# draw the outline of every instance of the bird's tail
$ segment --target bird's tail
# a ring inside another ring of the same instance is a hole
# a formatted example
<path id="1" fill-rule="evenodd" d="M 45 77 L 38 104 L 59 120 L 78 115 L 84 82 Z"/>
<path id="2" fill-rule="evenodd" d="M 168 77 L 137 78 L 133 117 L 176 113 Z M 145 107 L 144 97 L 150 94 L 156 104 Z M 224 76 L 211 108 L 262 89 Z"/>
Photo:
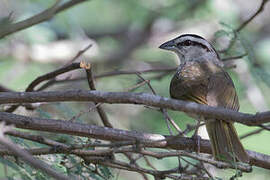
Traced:
<path id="1" fill-rule="evenodd" d="M 206 126 L 208 134 L 210 139 L 212 150 L 212 152 L 214 156 L 217 160 L 229 161 L 233 161 L 236 159 L 239 161 L 247 163 L 249 162 L 249 157 L 240 141 L 240 140 L 232 123 L 225 122 L 220 120 L 216 120 L 214 121 L 210 121 L 206 123 Z"/>

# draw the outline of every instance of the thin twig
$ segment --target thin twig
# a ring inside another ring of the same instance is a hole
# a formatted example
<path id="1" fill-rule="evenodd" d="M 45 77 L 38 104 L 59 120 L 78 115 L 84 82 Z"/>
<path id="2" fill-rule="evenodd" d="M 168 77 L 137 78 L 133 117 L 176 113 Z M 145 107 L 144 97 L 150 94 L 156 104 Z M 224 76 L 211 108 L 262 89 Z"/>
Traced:
<path id="1" fill-rule="evenodd" d="M 49 73 L 43 75 L 38 77 L 33 81 L 29 84 L 25 91 L 28 92 L 34 91 L 34 88 L 39 84 L 44 81 L 48 80 L 49 79 L 55 78 L 57 76 L 66 72 L 68 72 L 77 69 L 81 68 L 79 63 L 73 63 L 69 65 L 68 66 L 62 67 Z M 16 110 L 20 105 L 12 105 L 12 106 L 8 108 L 5 112 L 12 112 Z"/>
<path id="2" fill-rule="evenodd" d="M 92 44 L 89 44 L 89 45 L 85 47 L 85 48 L 81 50 L 70 60 L 63 66 L 65 66 L 72 63 L 83 54 L 89 49 L 92 47 Z"/>
<path id="3" fill-rule="evenodd" d="M 33 81 L 30 83 L 26 89 L 26 92 L 30 92 L 35 90 L 33 89 L 42 82 L 50 79 L 54 78 L 59 75 L 73 70 L 80 69 L 81 67 L 80 68 L 80 63 L 74 63 L 70 64 L 66 66 L 64 66 L 51 72 L 38 77 Z"/>
<path id="4" fill-rule="evenodd" d="M 245 53 L 244 54 L 237 56 L 228 57 L 220 59 L 223 61 L 227 61 L 231 60 L 240 59 L 248 55 L 249 54 Z"/>
<path id="5" fill-rule="evenodd" d="M 68 120 L 72 122 L 76 119 L 77 119 L 84 114 L 91 111 L 95 109 L 103 103 L 97 103 L 92 107 L 88 108 L 87 110 L 83 110 L 81 111 L 76 115 L 69 119 L 71 120 Z"/>
<path id="6" fill-rule="evenodd" d="M 265 130 L 266 129 L 260 128 L 258 129 L 257 129 L 253 131 L 247 133 L 241 136 L 240 135 L 240 139 L 243 139 L 249 137 L 253 135 L 258 134 Z"/>
<path id="7" fill-rule="evenodd" d="M 172 118 L 169 116 L 167 110 L 163 108 L 160 108 L 161 113 L 162 112 L 167 124 L 169 130 L 171 135 L 172 135 L 172 131 L 168 123 L 169 121 L 173 126 L 176 130 L 177 130 L 179 134 L 182 134 L 182 131 Z M 141 73 L 137 73 L 137 75 L 141 80 L 146 81 L 147 84 L 150 89 L 154 95 L 157 95 L 155 91 L 151 85 L 149 79 L 148 81 L 143 78 L 140 74 Z"/>
<path id="8" fill-rule="evenodd" d="M 234 35 L 232 39 L 230 41 L 228 46 L 224 49 L 219 51 L 221 53 L 225 53 L 229 51 L 233 46 L 235 43 L 238 36 L 238 33 L 249 23 L 259 14 L 264 10 L 264 8 L 265 4 L 269 1 L 267 0 L 262 0 L 261 4 L 258 10 L 248 19 L 242 23 L 239 27 L 234 30 L 233 31 L 233 35 Z"/>
<path id="9" fill-rule="evenodd" d="M 169 170 L 159 171 L 146 169 L 141 167 L 137 167 L 121 161 L 105 161 L 101 163 L 107 166 L 119 169 L 122 169 L 130 171 L 142 172 L 153 175 L 156 180 L 158 180 L 166 178 L 178 180 L 180 179 L 183 180 L 191 180 L 189 179 L 196 180 L 207 180 L 210 178 L 204 177 L 195 177 L 179 174 L 181 175 L 172 175 L 170 174 L 178 173 L 178 168 L 174 168 Z"/>
<path id="10" fill-rule="evenodd" d="M 81 156 L 92 156 L 94 159 L 94 156 L 101 156 L 105 157 L 110 155 L 114 153 L 115 154 L 131 152 L 135 153 L 140 154 L 139 158 L 143 157 L 144 156 L 148 156 L 153 157 L 159 159 L 174 157 L 183 156 L 187 157 L 213 165 L 217 167 L 222 169 L 231 168 L 233 169 L 236 168 L 242 171 L 247 172 L 251 172 L 253 168 L 249 165 L 238 163 L 233 164 L 225 162 L 213 160 L 194 153 L 190 153 L 185 151 L 178 151 L 162 152 L 158 152 L 150 151 L 142 149 L 138 151 L 134 151 L 133 147 L 107 149 L 85 150 L 73 148 L 74 149 L 64 146 L 60 146 L 59 150 L 54 151 L 53 152 L 51 148 L 44 148 L 26 149 L 24 150 L 34 155 L 58 154 L 73 154 Z M 15 153 L 2 149 L 0 151 L 1 156 L 2 155 L 16 155 Z M 197 165 L 193 164 L 192 165 L 196 167 L 196 166 Z"/>
<path id="11" fill-rule="evenodd" d="M 114 71 L 105 73 L 98 75 L 94 75 L 94 79 L 98 79 L 103 78 L 116 76 L 123 75 L 127 75 L 139 73 L 153 73 L 162 72 L 166 72 L 171 73 L 169 72 L 173 72 L 177 69 L 174 67 L 170 67 L 168 68 L 158 68 L 143 70 L 125 71 Z M 83 77 L 79 77 L 71 79 L 55 80 L 56 79 L 51 80 L 46 83 L 45 83 L 39 88 L 42 90 L 51 86 L 52 85 L 62 83 L 77 81 L 83 81 L 87 78 L 84 76 Z"/>
<path id="12" fill-rule="evenodd" d="M 101 105 L 97 106 L 96 107 L 97 111 L 104 125 L 104 126 L 112 128 L 113 127 L 108 118 L 107 115 L 103 109 Z M 92 68 L 90 64 L 89 63 L 89 68 L 86 67 L 85 69 L 87 77 L 87 79 L 90 90 L 96 90 L 96 89 L 93 76 L 92 72 Z M 99 104 L 95 102 L 95 105 Z"/>
<path id="13" fill-rule="evenodd" d="M 258 10 L 248 19 L 239 26 L 236 30 L 236 32 L 239 32 L 249 23 L 260 13 L 263 12 L 265 4 L 269 1 L 267 0 L 262 0 L 261 4 Z"/>
<path id="14" fill-rule="evenodd" d="M 59 180 L 65 180 L 74 179 L 61 174 L 60 174 L 54 170 L 48 165 L 42 161 L 39 160 L 35 158 L 30 154 L 26 151 L 22 149 L 18 146 L 11 142 L 11 141 L 4 137 L 5 130 L 4 129 L 3 122 L 1 126 L 2 126 L 0 136 L 0 144 L 4 145 L 8 150 L 12 152 L 18 157 L 22 159 L 33 167 L 37 169 L 39 169 L 47 174 L 52 177 Z"/>
<path id="15" fill-rule="evenodd" d="M 55 77 L 61 74 L 77 69 L 81 68 L 80 65 L 80 63 L 75 63 L 69 64 L 74 61 L 90 48 L 93 45 L 89 44 L 87 47 L 77 53 L 69 62 L 69 63 L 51 72 L 50 72 L 38 77 L 33 81 L 29 84 L 25 91 L 28 92 L 34 91 L 34 88 L 42 82 L 47 80 L 52 79 L 51 83 L 52 82 L 56 82 Z M 20 105 L 14 105 L 10 107 L 4 112 L 12 112 L 16 110 L 19 106 Z M 39 90 L 42 90 L 42 88 L 39 88 Z"/>
<path id="16" fill-rule="evenodd" d="M 94 80 L 92 70 L 91 64 L 87 64 L 81 63 L 81 67 L 85 69 L 87 76 L 88 84 L 90 89 L 92 90 L 96 90 L 95 83 L 94 85 Z M 113 128 L 113 127 L 108 118 L 105 112 L 101 106 L 102 105 L 100 105 L 96 107 L 98 113 L 105 127 Z M 134 160 L 130 154 L 125 153 L 125 155 L 130 161 L 134 161 Z M 143 177 L 145 180 L 149 179 L 142 173 L 140 173 Z M 133 163 L 136 165 L 137 167 L 137 163 Z M 96 101 L 95 104 L 97 104 Z"/>
<path id="17" fill-rule="evenodd" d="M 139 153 L 150 156 L 158 158 L 167 158 L 173 156 L 179 156 L 179 155 L 188 157 L 207 163 L 211 164 L 219 168 L 228 168 L 228 167 L 232 168 L 236 168 L 243 171 L 247 172 L 251 172 L 252 170 L 251 166 L 249 165 L 244 165 L 240 163 L 238 164 L 232 164 L 224 162 L 218 161 L 201 156 L 197 154 L 191 153 L 184 151 L 165 152 L 155 152 L 151 151 L 141 150 Z"/>
<path id="18" fill-rule="evenodd" d="M 37 142 L 41 144 L 45 144 L 46 145 L 55 147 L 59 146 L 68 148 L 70 146 L 68 146 L 64 144 L 47 138 L 40 135 L 34 135 L 24 132 L 13 130 L 9 130 L 11 131 L 7 131 L 6 134 L 9 135 L 16 137 L 17 137 L 33 141 Z"/>
<path id="19" fill-rule="evenodd" d="M 186 129 L 183 131 L 183 135 L 184 133 L 185 135 L 192 131 L 193 130 L 195 130 L 197 126 L 198 125 L 193 125 L 187 124 L 187 125 Z M 200 123 L 199 127 L 203 126 L 206 124 L 204 123 Z"/>
<path id="20" fill-rule="evenodd" d="M 145 85 L 146 84 L 148 80 L 144 81 L 142 81 L 136 84 L 131 87 L 127 88 L 122 91 L 126 92 L 133 91 L 138 88 Z"/>
<path id="21" fill-rule="evenodd" d="M 52 7 L 49 8 L 40 13 L 25 20 L 12 24 L 5 26 L 0 30 L 0 39 L 6 36 L 16 32 L 27 28 L 37 24 L 41 23 L 50 19 L 56 14 L 80 3 L 85 2 L 87 1 L 85 0 L 71 0 L 59 6 L 60 0 L 57 0 Z"/>
<path id="22" fill-rule="evenodd" d="M 200 160 L 199 162 L 200 164 L 199 165 L 192 162 L 191 162 L 185 158 L 182 157 L 181 159 L 188 164 L 194 167 L 189 173 L 195 173 L 199 175 L 203 173 L 202 171 L 203 171 L 210 177 L 212 176 L 208 171 L 206 168 L 202 168 L 201 166 L 202 164 Z"/>
<path id="23" fill-rule="evenodd" d="M 268 126 L 261 124 L 259 125 L 258 126 L 265 130 L 270 131 L 270 126 L 268 124 Z"/>

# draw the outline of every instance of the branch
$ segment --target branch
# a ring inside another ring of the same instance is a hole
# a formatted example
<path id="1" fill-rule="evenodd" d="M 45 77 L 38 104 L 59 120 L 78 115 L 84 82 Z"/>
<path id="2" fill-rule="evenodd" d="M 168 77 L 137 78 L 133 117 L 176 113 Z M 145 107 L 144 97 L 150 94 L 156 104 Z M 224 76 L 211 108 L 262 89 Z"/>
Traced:
<path id="1" fill-rule="evenodd" d="M 40 135 L 34 135 L 24 132 L 13 130 L 9 131 L 8 130 L 5 134 L 25 139 L 32 141 L 39 142 L 37 143 L 43 144 L 54 147 L 58 147 L 59 146 L 67 148 L 70 146 L 64 144 L 47 138 Z"/>
<path id="2" fill-rule="evenodd" d="M 181 175 L 180 176 L 172 175 L 171 174 L 179 172 L 179 170 L 180 169 L 176 168 L 169 170 L 161 171 L 145 169 L 145 168 L 134 166 L 136 165 L 131 164 L 116 160 L 112 161 L 113 160 L 108 161 L 104 160 L 105 161 L 100 161 L 100 164 L 104 164 L 103 165 L 115 168 L 120 169 L 131 171 L 133 171 L 150 174 L 154 176 L 156 180 L 163 179 L 167 177 L 171 179 L 179 180 L 177 179 L 186 180 L 191 180 L 189 179 L 196 180 L 207 180 L 210 178 L 206 177 L 196 177 Z"/>
<path id="3" fill-rule="evenodd" d="M 56 70 L 46 74 L 38 77 L 33 81 L 32 81 L 26 89 L 26 92 L 34 91 L 34 89 L 37 85 L 46 80 L 53 79 L 51 78 L 57 77 L 55 76 L 77 69 L 81 68 L 79 63 L 72 63 L 72 64 L 62 67 Z M 6 112 L 12 112 L 16 110 L 19 106 L 20 105 L 13 105 L 7 109 Z"/>
<path id="4" fill-rule="evenodd" d="M 228 46 L 224 49 L 219 51 L 221 53 L 225 53 L 229 51 L 233 46 L 235 44 L 236 40 L 237 37 L 239 32 L 249 23 L 259 14 L 264 10 L 264 8 L 265 4 L 269 1 L 267 0 L 262 0 L 261 4 L 258 10 L 247 20 L 240 25 L 237 29 L 233 30 L 233 34 L 234 36 L 230 41 Z"/>
<path id="5" fill-rule="evenodd" d="M 80 67 L 80 63 L 74 63 L 70 64 L 66 66 L 60 68 L 51 72 L 38 77 L 33 81 L 30 83 L 26 89 L 26 92 L 34 91 L 34 88 L 42 82 L 53 78 L 59 75 L 73 70 L 74 70 L 82 68 Z"/>
<path id="6" fill-rule="evenodd" d="M 240 136 L 240 139 L 242 139 L 246 138 L 250 136 L 254 136 L 253 135 L 261 133 L 264 129 L 265 130 L 266 129 L 260 128 L 255 130 L 254 130 L 245 134 Z"/>
<path id="7" fill-rule="evenodd" d="M 166 109 L 162 108 L 160 108 L 160 112 L 161 111 L 163 115 L 165 120 L 168 127 L 169 133 L 170 131 L 170 135 L 173 135 L 173 133 L 170 127 L 169 122 L 173 125 L 173 127 L 177 130 L 179 134 L 183 134 L 183 132 L 175 122 L 169 115 Z M 137 73 L 137 75 L 141 80 L 145 81 L 150 89 L 154 95 L 158 95 L 157 94 L 150 83 L 150 80 L 146 80 L 139 74 L 141 73 Z"/>
<path id="8" fill-rule="evenodd" d="M 50 19 L 56 14 L 78 4 L 87 1 L 85 0 L 71 0 L 59 6 L 59 0 L 57 0 L 55 4 L 50 8 L 49 8 L 38 14 L 25 20 L 12 24 L 5 26 L 0 30 L 0 39 L 8 35 L 27 28 L 37 24 L 41 23 Z"/>
<path id="9" fill-rule="evenodd" d="M 82 62 L 81 63 L 81 67 L 85 69 L 87 77 L 87 79 L 90 90 L 96 90 L 96 89 L 93 76 L 91 64 L 86 64 Z M 96 106 L 100 103 L 96 103 L 95 101 L 95 105 L 98 113 L 105 127 L 113 128 L 113 127 L 109 120 L 107 115 L 101 105 Z M 125 152 L 125 156 L 131 161 L 133 161 L 133 160 L 132 156 L 126 153 Z M 145 175 L 141 173 L 142 177 L 143 176 Z M 137 164 L 136 162 L 135 164 Z M 145 179 L 147 179 L 146 177 Z"/>
<path id="10" fill-rule="evenodd" d="M 73 154 L 81 156 L 99 156 L 108 157 L 114 154 L 124 153 L 131 152 L 160 159 L 172 157 L 183 156 L 191 158 L 197 160 L 202 161 L 206 163 L 211 164 L 221 169 L 231 168 L 232 169 L 236 168 L 244 172 L 251 172 L 252 170 L 251 166 L 249 165 L 238 163 L 232 164 L 225 162 L 218 161 L 204 157 L 201 156 L 196 154 L 183 151 L 160 152 L 157 152 L 145 150 L 141 150 L 137 151 L 133 147 L 129 147 L 116 149 L 105 149 L 87 150 L 83 150 L 70 147 L 63 146 L 59 146 L 56 150 L 52 150 L 52 148 L 43 148 L 25 149 L 25 152 L 26 151 L 33 155 L 38 155 L 59 154 Z M 2 149 L 0 149 L 0 155 L 17 155 L 12 152 Z"/>
<path id="11" fill-rule="evenodd" d="M 104 126 L 112 128 L 113 127 L 108 118 L 107 115 L 101 106 L 102 105 L 97 106 L 98 103 L 95 102 L 96 108 L 99 115 L 104 125 Z M 85 68 L 86 73 L 87 77 L 87 79 L 90 90 L 96 90 L 96 89 L 93 76 L 92 69 L 91 65 L 89 63 L 89 68 Z"/>
<path id="12" fill-rule="evenodd" d="M 104 103 L 117 104 L 138 104 L 162 108 L 165 108 L 178 111 L 182 111 L 188 113 L 193 113 L 198 114 L 203 116 L 207 119 L 210 118 L 221 119 L 225 121 L 231 122 L 232 121 L 244 124 L 250 126 L 258 126 L 264 123 L 270 122 L 270 111 L 259 113 L 254 114 L 243 113 L 219 107 L 212 107 L 207 105 L 203 105 L 191 102 L 184 101 L 180 100 L 172 99 L 146 93 L 115 92 L 90 91 L 82 90 L 69 90 L 67 91 L 58 91 L 36 92 L 4 92 L 0 93 L 0 104 L 21 103 L 53 102 L 76 101 L 86 102 L 89 101 Z"/>
<path id="13" fill-rule="evenodd" d="M 17 156 L 22 159 L 27 163 L 34 167 L 35 168 L 39 169 L 47 174 L 52 177 L 59 180 L 69 180 L 70 178 L 61 174 L 60 174 L 54 170 L 48 165 L 42 161 L 34 158 L 33 156 L 23 149 L 22 149 L 18 146 L 14 144 L 11 141 L 4 137 L 4 132 L 3 128 L 6 128 L 4 127 L 1 128 L 0 139 L 0 144 L 4 145 L 8 150 L 12 152 Z M 2 124 L 1 126 L 3 126 Z"/>
<path id="14" fill-rule="evenodd" d="M 11 92 L 14 91 L 2 85 L 0 85 L 0 92 Z"/>
<path id="15" fill-rule="evenodd" d="M 98 75 L 94 75 L 94 78 L 97 79 L 102 78 L 115 76 L 122 75 L 127 75 L 139 73 L 149 73 L 162 72 L 167 73 L 171 72 L 175 72 L 177 68 L 175 67 L 168 67 L 164 68 L 158 68 L 143 70 L 125 71 L 114 71 L 105 73 Z M 83 77 L 79 77 L 71 79 L 69 79 L 57 80 L 53 79 L 43 84 L 38 90 L 43 90 L 50 86 L 55 84 L 69 82 L 85 80 L 86 79 L 84 75 Z"/>
<path id="16" fill-rule="evenodd" d="M 267 0 L 262 0 L 262 2 L 259 8 L 255 13 L 256 14 L 254 14 L 247 20 L 240 25 L 240 26 L 234 31 L 239 32 L 249 23 L 260 13 L 264 10 L 264 8 L 265 4 L 269 1 Z"/>
<path id="17" fill-rule="evenodd" d="M 220 59 L 223 61 L 223 62 L 236 59 L 240 59 L 248 55 L 249 54 L 245 53 L 244 54 L 237 56 L 228 57 Z"/>
<path id="18" fill-rule="evenodd" d="M 144 147 L 167 148 L 179 150 L 184 150 L 189 149 L 196 152 L 197 147 L 197 143 L 191 138 L 180 137 L 176 136 L 165 136 L 157 134 L 144 133 L 140 133 L 136 131 L 129 131 L 97 126 L 66 121 L 60 120 L 47 119 L 30 117 L 22 116 L 4 112 L 0 112 L 0 120 L 4 121 L 8 124 L 14 124 L 18 128 L 29 129 L 34 130 L 51 132 L 93 138 L 109 141 L 131 141 Z M 250 164 L 267 169 L 270 169 L 270 156 L 252 151 L 247 151 L 251 159 Z M 205 153 L 211 154 L 211 149 L 209 140 L 200 140 L 200 152 Z"/>
<path id="19" fill-rule="evenodd" d="M 206 163 L 211 164 L 217 167 L 222 169 L 227 168 L 236 168 L 242 171 L 247 172 L 251 172 L 252 170 L 253 169 L 249 166 L 242 164 L 237 164 L 239 165 L 234 164 L 230 164 L 225 162 L 222 162 L 211 159 L 209 159 L 205 157 L 197 155 L 198 154 L 191 153 L 184 151 L 166 152 L 155 152 L 143 150 L 142 149 L 139 153 L 157 158 L 159 159 L 164 158 L 176 156 L 181 156 L 190 157 L 190 158 L 205 162 Z"/>

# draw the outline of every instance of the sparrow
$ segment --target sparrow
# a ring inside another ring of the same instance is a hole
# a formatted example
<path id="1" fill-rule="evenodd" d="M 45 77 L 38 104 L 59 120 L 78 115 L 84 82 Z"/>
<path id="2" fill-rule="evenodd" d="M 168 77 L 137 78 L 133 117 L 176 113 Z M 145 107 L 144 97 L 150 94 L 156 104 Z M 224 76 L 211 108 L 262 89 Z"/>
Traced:
<path id="1" fill-rule="evenodd" d="M 239 111 L 239 103 L 237 94 L 232 80 L 229 74 L 224 70 L 222 62 L 217 52 L 209 42 L 200 36 L 193 34 L 185 34 L 162 44 L 159 48 L 166 50 L 173 51 L 179 57 L 180 63 L 175 74 L 170 83 L 170 94 L 171 98 L 203 104 L 215 107 L 221 107 L 230 109 L 235 111 Z M 228 122 L 221 119 L 206 119 L 203 117 L 191 113 L 187 115 L 200 120 L 205 120 L 206 128 L 210 139 L 212 152 L 215 159 L 223 161 L 234 161 L 236 160 L 247 163 L 249 162 L 249 157 L 240 141 L 235 128 L 232 122 Z"/>

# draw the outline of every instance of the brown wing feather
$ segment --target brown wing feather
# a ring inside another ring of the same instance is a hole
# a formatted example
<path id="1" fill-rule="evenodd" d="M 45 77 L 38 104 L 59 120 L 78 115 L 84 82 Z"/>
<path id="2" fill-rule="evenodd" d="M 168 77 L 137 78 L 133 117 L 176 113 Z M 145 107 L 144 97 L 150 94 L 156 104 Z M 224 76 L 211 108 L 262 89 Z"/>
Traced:
<path id="1" fill-rule="evenodd" d="M 226 108 L 238 111 L 239 107 L 238 97 L 237 96 L 233 82 L 227 72 L 223 71 L 212 74 L 209 79 L 208 89 L 207 98 L 207 104 L 211 106 L 217 106 Z"/>
<path id="2" fill-rule="evenodd" d="M 208 80 L 208 76 L 203 70 L 200 66 L 200 64 L 195 62 L 187 62 L 185 63 L 180 65 L 177 72 L 172 79 L 170 86 L 170 94 L 172 98 L 189 101 L 192 101 L 201 104 L 207 104 L 206 95 L 207 97 Z"/>
<path id="3" fill-rule="evenodd" d="M 209 61 L 203 60 L 205 61 L 192 61 L 186 62 L 180 65 L 177 72 L 174 76 L 171 82 L 170 87 L 170 94 L 172 98 L 195 102 L 201 104 L 206 104 L 211 106 L 228 108 L 233 110 L 238 111 L 239 107 L 239 104 L 236 92 L 232 81 L 229 75 L 222 68 L 215 65 Z M 240 161 L 245 162 L 249 161 L 248 157 L 238 137 L 235 129 L 232 123 L 228 123 L 221 120 L 216 120 L 214 121 L 207 121 L 206 126 L 211 142 L 212 150 L 214 156 L 218 159 L 224 158 L 228 160 L 232 160 L 232 154 L 234 154 Z"/>

